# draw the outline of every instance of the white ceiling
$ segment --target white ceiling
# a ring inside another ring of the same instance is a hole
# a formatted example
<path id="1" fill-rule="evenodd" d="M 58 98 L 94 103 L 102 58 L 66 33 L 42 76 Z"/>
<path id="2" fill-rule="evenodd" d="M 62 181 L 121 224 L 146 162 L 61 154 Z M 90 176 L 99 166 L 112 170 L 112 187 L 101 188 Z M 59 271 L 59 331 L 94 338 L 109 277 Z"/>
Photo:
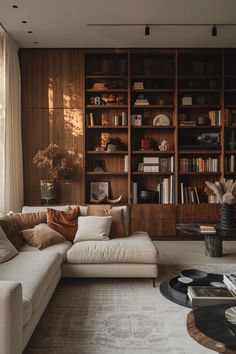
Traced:
<path id="1" fill-rule="evenodd" d="M 29 48 L 34 47 L 49 48 L 77 47 L 92 48 L 107 47 L 185 47 L 236 47 L 236 26 L 219 26 L 217 37 L 211 37 L 211 26 L 179 26 L 175 27 L 166 25 L 176 23 L 181 24 L 188 23 L 193 24 L 236 23 L 236 0 L 102 0 L 0 0 L 0 21 L 19 47 Z M 165 26 L 152 26 L 150 36 L 144 36 L 144 26 L 100 27 L 88 27 L 87 23 L 93 23 L 160 24 L 165 24 Z M 23 24 L 21 20 L 26 20 L 28 24 Z M 17 9 L 12 8 L 12 5 L 18 5 Z M 30 29 L 32 34 L 27 33 Z M 35 40 L 39 44 L 34 44 Z"/>

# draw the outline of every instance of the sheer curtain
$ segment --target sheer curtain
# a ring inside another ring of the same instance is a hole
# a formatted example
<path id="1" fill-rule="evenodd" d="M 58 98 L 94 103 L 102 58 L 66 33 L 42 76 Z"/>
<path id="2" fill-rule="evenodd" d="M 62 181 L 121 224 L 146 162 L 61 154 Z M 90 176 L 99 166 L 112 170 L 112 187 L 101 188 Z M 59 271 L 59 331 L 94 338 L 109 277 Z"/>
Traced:
<path id="1" fill-rule="evenodd" d="M 23 203 L 23 173 L 22 150 L 21 123 L 21 85 L 18 52 L 18 48 L 6 32 L 2 31 L 0 34 L 0 212 L 6 212 L 10 210 L 17 211 L 21 210 Z"/>

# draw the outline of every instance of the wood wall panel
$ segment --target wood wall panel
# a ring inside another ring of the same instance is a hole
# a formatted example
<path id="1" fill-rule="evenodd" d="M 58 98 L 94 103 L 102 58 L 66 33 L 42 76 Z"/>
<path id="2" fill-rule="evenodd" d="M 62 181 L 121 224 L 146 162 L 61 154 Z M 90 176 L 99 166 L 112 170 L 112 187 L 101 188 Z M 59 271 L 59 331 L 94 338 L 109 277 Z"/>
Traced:
<path id="1" fill-rule="evenodd" d="M 205 204 L 201 203 L 203 204 L 196 204 L 192 205 L 190 204 L 178 205 L 178 212 L 177 219 L 179 223 L 189 222 L 196 221 L 211 221 L 219 220 L 219 205 L 217 204 Z"/>
<path id="2" fill-rule="evenodd" d="M 20 50 L 20 60 L 22 83 L 22 123 L 23 145 L 25 204 L 32 205 L 41 205 L 39 180 L 48 178 L 47 172 L 37 168 L 32 164 L 32 159 L 38 150 L 46 148 L 51 142 L 65 148 L 69 151 L 75 153 L 78 158 L 79 163 L 70 181 L 58 181 L 58 194 L 57 203 L 80 203 L 84 202 L 84 173 L 83 169 L 84 143 L 84 128 L 83 123 L 84 119 L 83 108 L 84 93 L 82 51 L 78 49 L 42 49 L 37 50 L 27 49 Z"/>

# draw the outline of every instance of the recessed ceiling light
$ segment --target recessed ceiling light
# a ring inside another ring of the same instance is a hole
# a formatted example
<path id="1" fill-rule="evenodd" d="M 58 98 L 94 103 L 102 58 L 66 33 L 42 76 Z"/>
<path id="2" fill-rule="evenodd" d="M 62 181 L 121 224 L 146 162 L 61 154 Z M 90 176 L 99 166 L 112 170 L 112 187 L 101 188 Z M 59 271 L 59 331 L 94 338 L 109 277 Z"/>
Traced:
<path id="1" fill-rule="evenodd" d="M 18 5 L 12 5 L 13 8 L 18 8 Z"/>
<path id="2" fill-rule="evenodd" d="M 28 31 L 29 34 L 32 34 L 32 31 Z"/>
<path id="3" fill-rule="evenodd" d="M 25 24 L 28 22 L 24 20 L 23 19 L 22 23 Z"/>
<path id="4" fill-rule="evenodd" d="M 34 44 L 38 44 L 37 40 L 36 42 L 35 40 Z"/>

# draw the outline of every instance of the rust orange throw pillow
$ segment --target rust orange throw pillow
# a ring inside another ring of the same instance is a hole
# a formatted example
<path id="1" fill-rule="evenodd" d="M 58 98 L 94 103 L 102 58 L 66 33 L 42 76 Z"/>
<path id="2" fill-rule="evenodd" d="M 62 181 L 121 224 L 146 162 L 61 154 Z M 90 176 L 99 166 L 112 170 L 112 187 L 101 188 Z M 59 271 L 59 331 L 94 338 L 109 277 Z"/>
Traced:
<path id="1" fill-rule="evenodd" d="M 47 223 L 50 227 L 64 236 L 67 240 L 72 241 L 73 241 L 78 227 L 78 217 L 80 214 L 80 210 L 79 206 L 78 206 L 68 211 L 60 211 L 48 208 L 47 211 Z"/>
<path id="2" fill-rule="evenodd" d="M 18 231 L 20 231 L 26 229 L 30 229 L 37 225 L 41 223 L 46 223 L 46 218 L 47 220 L 46 213 L 47 212 L 37 212 L 33 213 L 15 213 L 11 215 L 12 218 L 17 226 Z"/>

